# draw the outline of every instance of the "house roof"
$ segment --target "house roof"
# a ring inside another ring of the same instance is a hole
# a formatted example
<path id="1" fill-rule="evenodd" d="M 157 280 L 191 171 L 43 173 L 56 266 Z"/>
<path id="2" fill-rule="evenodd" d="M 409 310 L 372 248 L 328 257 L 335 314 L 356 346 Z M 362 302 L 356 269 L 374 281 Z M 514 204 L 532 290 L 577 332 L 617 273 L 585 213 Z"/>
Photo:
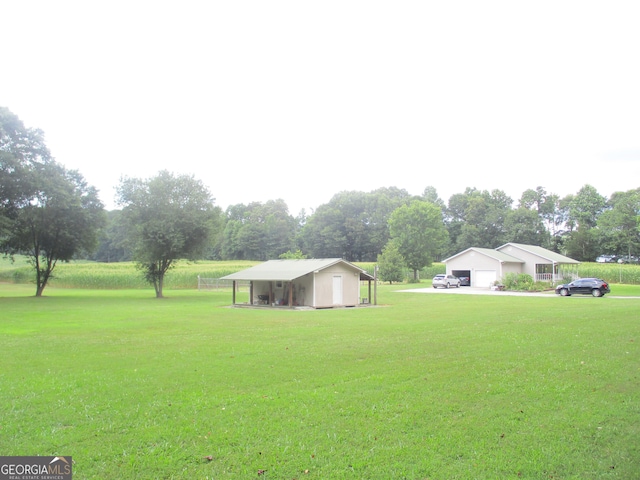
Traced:
<path id="1" fill-rule="evenodd" d="M 550 261 L 553 263 L 566 264 L 579 264 L 580 262 L 560 254 L 538 246 L 514 243 L 511 242 L 497 248 L 502 250 L 504 247 L 511 246 L 515 247 L 533 254 Z"/>
<path id="2" fill-rule="evenodd" d="M 327 259 L 292 259 L 270 260 L 242 271 L 228 275 L 221 278 L 227 280 L 264 281 L 290 281 L 308 274 L 322 270 L 339 263 L 345 264 L 354 270 L 360 273 L 360 280 L 373 280 L 372 276 L 362 269 L 340 258 L 331 258 Z"/>
<path id="3" fill-rule="evenodd" d="M 502 262 L 519 263 L 524 263 L 524 261 L 515 257 L 493 249 L 472 247 L 463 251 L 442 261 L 445 263 L 455 258 L 465 254 L 471 251 L 476 252 Z"/>

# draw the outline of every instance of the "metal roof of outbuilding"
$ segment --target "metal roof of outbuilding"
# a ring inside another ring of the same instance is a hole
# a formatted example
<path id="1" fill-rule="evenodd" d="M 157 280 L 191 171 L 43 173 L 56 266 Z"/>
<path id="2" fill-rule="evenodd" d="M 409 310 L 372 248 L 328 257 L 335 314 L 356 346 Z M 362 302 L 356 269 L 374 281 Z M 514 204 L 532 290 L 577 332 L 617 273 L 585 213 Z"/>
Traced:
<path id="1" fill-rule="evenodd" d="M 261 281 L 290 281 L 308 274 L 322 270 L 339 263 L 345 264 L 354 270 L 360 273 L 360 279 L 365 280 L 373 280 L 372 276 L 362 269 L 340 258 L 331 258 L 327 259 L 292 259 L 270 260 L 242 271 L 238 272 L 222 277 L 222 279 L 229 280 Z"/>

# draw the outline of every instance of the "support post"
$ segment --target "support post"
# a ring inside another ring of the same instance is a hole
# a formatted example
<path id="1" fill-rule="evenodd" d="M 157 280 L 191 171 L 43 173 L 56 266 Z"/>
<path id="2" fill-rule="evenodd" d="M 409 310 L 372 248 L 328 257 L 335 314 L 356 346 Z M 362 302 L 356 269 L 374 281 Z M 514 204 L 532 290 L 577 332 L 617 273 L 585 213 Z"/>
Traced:
<path id="1" fill-rule="evenodd" d="M 289 300 L 288 298 L 290 308 L 293 308 L 293 282 L 289 282 Z"/>
<path id="2" fill-rule="evenodd" d="M 378 265 L 375 265 L 374 268 L 374 305 L 377 305 L 377 290 L 378 276 L 377 278 L 378 270 Z"/>
<path id="3" fill-rule="evenodd" d="M 235 305 L 236 303 L 236 280 L 233 280 L 232 283 L 232 305 Z"/>

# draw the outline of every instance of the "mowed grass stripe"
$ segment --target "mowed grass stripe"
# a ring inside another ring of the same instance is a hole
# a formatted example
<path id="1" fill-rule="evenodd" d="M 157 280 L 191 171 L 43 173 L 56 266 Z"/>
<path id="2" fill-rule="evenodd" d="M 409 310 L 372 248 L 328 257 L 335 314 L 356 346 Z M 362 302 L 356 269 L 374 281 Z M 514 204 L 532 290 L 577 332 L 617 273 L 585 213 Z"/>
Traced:
<path id="1" fill-rule="evenodd" d="M 0 451 L 7 455 L 74 455 L 77 478 L 257 478 L 260 470 L 268 478 L 633 478 L 639 465 L 640 361 L 636 299 L 545 298 L 407 294 L 386 286 L 379 289 L 381 307 L 314 311 L 228 309 L 230 292 L 169 291 L 167 300 L 155 300 L 145 291 L 48 290 L 46 298 L 34 299 L 28 286 L 0 299 L 1 390 L 0 395 Z"/>

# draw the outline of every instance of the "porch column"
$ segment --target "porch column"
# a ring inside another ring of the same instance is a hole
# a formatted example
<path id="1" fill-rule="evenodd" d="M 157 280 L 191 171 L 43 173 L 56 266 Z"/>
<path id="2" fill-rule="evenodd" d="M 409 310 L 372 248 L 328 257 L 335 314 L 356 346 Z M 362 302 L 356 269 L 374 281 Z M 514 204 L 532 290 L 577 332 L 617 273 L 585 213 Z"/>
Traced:
<path id="1" fill-rule="evenodd" d="M 288 298 L 290 308 L 293 308 L 293 282 L 289 282 L 289 300 Z"/>
<path id="2" fill-rule="evenodd" d="M 236 301 L 236 280 L 233 280 L 232 283 L 232 305 L 235 305 Z"/>

